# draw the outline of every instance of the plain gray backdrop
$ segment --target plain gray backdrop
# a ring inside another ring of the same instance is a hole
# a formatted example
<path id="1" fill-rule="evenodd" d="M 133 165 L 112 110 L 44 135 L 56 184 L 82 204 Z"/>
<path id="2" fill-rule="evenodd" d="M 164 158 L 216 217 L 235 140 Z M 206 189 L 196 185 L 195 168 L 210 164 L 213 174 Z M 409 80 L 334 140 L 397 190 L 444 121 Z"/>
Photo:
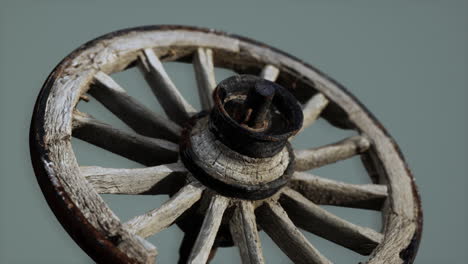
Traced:
<path id="1" fill-rule="evenodd" d="M 468 119 L 468 1 L 235 1 L 121 1 L 0 0 L 0 113 L 1 117 L 0 239 L 0 263 L 92 263 L 91 259 L 73 242 L 57 221 L 43 198 L 31 166 L 28 144 L 29 125 L 35 100 L 46 77 L 63 57 L 83 43 L 108 32 L 129 27 L 153 24 L 182 24 L 208 27 L 235 33 L 262 41 L 298 57 L 322 70 L 343 84 L 373 112 L 398 142 L 415 176 L 422 198 L 424 213 L 423 237 L 416 263 L 465 263 L 468 259 Z M 166 197 L 143 197 L 103 196 L 122 221 L 158 206 Z M 138 165 L 74 139 L 78 159 L 81 164 L 115 167 L 134 167 Z M 321 176 L 357 183 L 369 182 L 360 164 L 354 159 L 314 172 Z M 349 135 L 320 121 L 295 142 L 296 147 L 325 144 Z M 175 263 L 182 233 L 174 227 L 150 239 L 160 250 L 160 263 Z M 133 95 L 157 111 L 157 104 L 137 71 L 133 69 L 114 77 Z M 197 105 L 192 67 L 173 63 L 166 65 L 176 84 L 193 103 Z M 307 233 L 308 238 L 328 257 L 337 263 L 357 263 L 365 258 Z M 380 229 L 380 215 L 374 212 L 326 207 L 332 212 L 355 223 Z M 261 234 L 268 263 L 291 263 L 266 236 Z M 78 107 L 121 128 L 121 123 L 98 104 L 91 102 Z M 239 263 L 239 258 L 235 248 L 220 250 L 213 263 Z M 217 77 L 218 81 L 232 73 L 220 70 Z"/>

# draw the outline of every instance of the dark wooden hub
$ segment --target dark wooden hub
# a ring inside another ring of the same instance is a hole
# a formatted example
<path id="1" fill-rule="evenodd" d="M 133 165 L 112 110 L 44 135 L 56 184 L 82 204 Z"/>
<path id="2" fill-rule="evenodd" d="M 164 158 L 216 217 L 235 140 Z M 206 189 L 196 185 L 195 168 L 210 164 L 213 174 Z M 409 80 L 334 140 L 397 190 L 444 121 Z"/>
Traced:
<path id="1" fill-rule="evenodd" d="M 284 148 L 289 138 L 297 133 L 302 126 L 303 114 L 301 107 L 295 97 L 283 87 L 270 81 L 251 75 L 238 75 L 226 79 L 219 83 L 213 94 L 215 105 L 210 115 L 210 128 L 214 135 L 228 147 L 239 153 L 250 157 L 261 158 L 270 157 L 276 154 Z M 266 127 L 255 125 L 258 123 L 265 123 Z M 252 109 L 250 120 L 246 115 Z M 248 126 L 244 125 L 246 118 Z M 259 118 L 263 118 L 264 122 Z"/>
<path id="2" fill-rule="evenodd" d="M 300 129 L 303 117 L 301 108 L 295 98 L 284 88 L 272 82 L 251 75 L 241 75 L 229 78 L 221 82 L 214 91 L 215 106 L 210 113 L 202 113 L 195 116 L 184 129 L 180 146 L 181 159 L 192 175 L 205 185 L 226 196 L 255 200 L 267 198 L 275 193 L 286 184 L 294 170 L 294 153 L 287 139 Z"/>

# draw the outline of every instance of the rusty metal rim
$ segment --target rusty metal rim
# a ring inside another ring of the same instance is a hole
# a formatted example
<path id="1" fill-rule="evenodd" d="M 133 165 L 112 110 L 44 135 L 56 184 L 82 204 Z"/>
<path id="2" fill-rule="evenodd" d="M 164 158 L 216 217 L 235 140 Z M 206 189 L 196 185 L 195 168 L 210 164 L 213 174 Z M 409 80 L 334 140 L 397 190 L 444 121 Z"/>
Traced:
<path id="1" fill-rule="evenodd" d="M 99 232 L 90 224 L 73 202 L 69 195 L 63 191 L 63 185 L 56 176 L 47 173 L 46 163 L 50 161 L 44 140 L 44 117 L 47 100 L 54 82 L 59 74 L 80 52 L 87 49 L 100 41 L 124 35 L 133 32 L 181 30 L 203 32 L 237 39 L 273 51 L 291 59 L 314 71 L 335 85 L 355 102 L 365 112 L 375 125 L 379 127 L 386 137 L 392 141 L 399 157 L 403 162 L 410 178 L 414 201 L 417 208 L 415 217 L 416 229 L 410 244 L 400 252 L 400 257 L 407 263 L 412 263 L 416 255 L 422 234 L 423 218 L 420 196 L 413 177 L 402 154 L 400 149 L 388 132 L 369 110 L 342 85 L 319 70 L 295 57 L 268 45 L 245 37 L 205 28 L 177 25 L 150 25 L 145 26 L 123 29 L 100 36 L 80 46 L 63 59 L 54 69 L 46 80 L 36 101 L 31 122 L 29 139 L 31 159 L 38 182 L 45 197 L 54 214 L 65 229 L 80 247 L 85 251 L 96 261 L 100 263 L 106 262 L 119 263 L 136 263 L 116 247 L 110 239 Z"/>

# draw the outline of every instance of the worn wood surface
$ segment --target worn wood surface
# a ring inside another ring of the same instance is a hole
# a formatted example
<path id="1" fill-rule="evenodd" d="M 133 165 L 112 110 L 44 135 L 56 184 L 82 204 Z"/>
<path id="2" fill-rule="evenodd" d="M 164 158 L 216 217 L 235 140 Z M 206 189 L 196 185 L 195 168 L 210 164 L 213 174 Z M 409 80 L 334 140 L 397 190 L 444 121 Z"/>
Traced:
<path id="1" fill-rule="evenodd" d="M 181 178 L 188 173 L 187 169 L 180 163 L 174 163 L 172 164 L 162 165 L 153 167 L 129 169 L 107 168 L 96 166 L 88 166 L 80 167 L 81 173 L 95 189 L 99 193 L 122 194 L 140 194 L 148 192 L 154 192 L 167 194 L 171 191 L 162 189 L 154 190 L 159 182 L 169 177 L 171 181 L 177 181 L 177 179 L 171 179 L 177 177 Z"/>
<path id="2" fill-rule="evenodd" d="M 355 251 L 363 255 L 369 255 L 382 240 L 383 235 L 369 228 L 362 227 L 351 223 L 332 214 L 310 201 L 299 193 L 289 188 L 285 188 L 282 193 L 280 203 L 285 209 L 288 215 L 297 226 L 333 242 Z"/>
<path id="3" fill-rule="evenodd" d="M 140 68 L 143 73 L 153 92 L 169 118 L 179 124 L 183 124 L 190 116 L 197 111 L 191 106 L 177 89 L 167 73 L 158 57 L 152 49 L 144 49 L 140 57 Z"/>
<path id="4" fill-rule="evenodd" d="M 328 99 L 326 99 L 324 95 L 320 93 L 319 93 L 315 95 L 303 106 L 303 117 L 304 115 L 303 125 L 300 131 L 301 131 L 310 126 L 317 120 L 323 110 L 328 104 Z"/>
<path id="5" fill-rule="evenodd" d="M 198 92 L 201 104 L 203 110 L 209 110 L 213 107 L 213 103 L 212 94 L 216 86 L 216 82 L 215 77 L 213 61 L 213 53 L 211 49 L 198 48 L 194 55 L 193 64 L 198 88 Z"/>
<path id="6" fill-rule="evenodd" d="M 208 118 L 197 122 L 191 133 L 191 143 L 194 154 L 200 158 L 196 164 L 207 171 L 213 172 L 212 174 L 220 180 L 227 183 L 259 184 L 273 181 L 283 175 L 289 163 L 289 153 L 286 147 L 279 153 L 272 157 L 266 158 L 254 158 L 242 155 L 230 149 L 220 141 L 216 139 L 212 132 L 208 129 Z"/>
<path id="7" fill-rule="evenodd" d="M 187 263 L 196 264 L 206 263 L 209 257 L 216 236 L 223 217 L 224 212 L 229 204 L 229 199 L 223 196 L 215 195 L 212 199 L 205 215 L 203 223 L 191 252 L 189 259 Z"/>
<path id="8" fill-rule="evenodd" d="M 89 116 L 76 112 L 73 116 L 73 136 L 127 158 L 146 165 L 168 164 L 176 161 L 178 153 L 178 146 L 171 142 L 163 140 L 146 137 L 138 134 L 130 133 L 114 128 Z"/>
<path id="9" fill-rule="evenodd" d="M 369 148 L 370 144 L 369 140 L 365 137 L 361 136 L 354 136 L 338 142 L 321 147 L 303 150 L 295 150 L 296 160 L 295 169 L 298 171 L 306 171 L 315 168 L 334 163 L 341 160 L 346 159 L 365 151 Z"/>
<path id="10" fill-rule="evenodd" d="M 243 264 L 261 264 L 265 263 L 263 256 L 261 244 L 257 228 L 256 219 L 254 212 L 254 206 L 252 202 L 248 201 L 239 201 L 235 210 L 234 215 L 230 221 L 230 230 L 235 244 L 239 249 L 242 261 Z"/>
<path id="11" fill-rule="evenodd" d="M 201 198 L 204 188 L 198 184 L 192 183 L 184 187 L 159 208 L 149 211 L 143 215 L 134 217 L 126 223 L 128 229 L 142 237 L 147 237 L 155 234 L 171 225 L 177 218 Z"/>
<path id="12" fill-rule="evenodd" d="M 102 72 L 98 72 L 95 76 L 95 79 L 91 88 L 88 92 L 126 124 L 140 134 L 145 136 L 170 140 L 173 142 L 178 142 L 181 129 L 177 124 L 153 112 L 137 100 L 127 94 L 128 93 L 108 75 Z"/>
<path id="13" fill-rule="evenodd" d="M 216 66 L 228 66 L 234 69 L 249 69 L 245 65 L 281 65 L 280 69 L 281 73 L 288 74 L 307 85 L 297 87 L 313 87 L 341 110 L 349 123 L 369 139 L 373 146 L 372 156 L 380 162 L 378 170 L 382 179 L 387 185 L 389 194 L 384 209 L 384 238 L 371 255 L 368 263 L 406 263 L 412 261 L 416 252 L 421 231 L 422 217 L 419 199 L 413 179 L 394 141 L 383 128 L 354 97 L 343 90 L 341 86 L 313 68 L 285 54 L 258 43 L 217 32 L 179 27 L 151 27 L 144 29 L 128 30 L 91 42 L 65 59 L 56 69 L 47 82 L 36 107 L 37 114 L 31 132 L 37 143 L 33 145 L 41 151 L 40 157 L 33 157 L 35 168 L 41 167 L 49 181 L 43 181 L 52 185 L 58 198 L 52 197 L 47 199 L 61 205 L 68 212 L 61 215 L 74 216 L 69 218 L 61 217 L 61 221 L 74 222 L 75 227 L 82 226 L 101 242 L 92 250 L 81 240 L 77 239 L 88 252 L 100 251 L 107 252 L 119 262 L 151 263 L 156 253 L 155 249 L 139 238 L 126 231 L 121 225 L 118 219 L 80 174 L 69 140 L 72 133 L 72 112 L 81 95 L 86 92 L 98 70 L 108 74 L 124 69 L 134 62 L 144 49 L 154 49 L 159 57 L 169 60 L 181 58 L 190 54 L 196 46 L 211 48 L 214 54 L 224 54 L 223 58 L 214 59 Z M 119 237 L 120 243 L 114 243 L 110 237 Z M 303 103 L 311 98 L 299 98 Z M 300 97 L 310 93 L 297 93 Z M 73 229 L 66 229 L 73 234 Z"/>
<path id="14" fill-rule="evenodd" d="M 256 213 L 259 223 L 263 229 L 281 249 L 294 263 L 305 264 L 311 264 L 309 263 L 319 264 L 332 263 L 327 259 L 307 240 L 290 219 L 287 214 L 277 202 L 268 202 L 257 209 Z"/>
<path id="15" fill-rule="evenodd" d="M 279 69 L 276 67 L 272 65 L 266 65 L 262 70 L 261 74 L 260 72 L 260 77 L 270 81 L 275 82 L 279 74 Z"/>
<path id="16" fill-rule="evenodd" d="M 288 185 L 293 189 L 299 192 L 313 202 L 317 204 L 328 205 L 333 205 L 349 207 L 366 209 L 381 210 L 384 202 L 388 195 L 386 185 L 370 184 L 351 184 L 332 180 L 302 172 L 295 172 Z"/>

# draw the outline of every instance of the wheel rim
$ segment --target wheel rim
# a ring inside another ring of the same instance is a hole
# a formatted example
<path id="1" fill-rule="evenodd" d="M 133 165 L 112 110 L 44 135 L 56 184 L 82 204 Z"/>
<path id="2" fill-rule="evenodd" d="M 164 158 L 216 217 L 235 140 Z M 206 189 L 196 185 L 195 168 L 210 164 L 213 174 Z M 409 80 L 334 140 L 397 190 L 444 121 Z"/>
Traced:
<path id="1" fill-rule="evenodd" d="M 67 231 L 84 250 L 98 262 L 111 261 L 117 263 L 151 263 L 157 253 L 154 247 L 139 236 L 134 234 L 128 225 L 123 225 L 104 202 L 97 192 L 98 186 L 86 181 L 74 156 L 70 140 L 72 132 L 88 127 L 90 122 L 92 127 L 101 126 L 85 115 L 72 114 L 82 95 L 98 80 L 105 87 L 108 75 L 126 69 L 139 60 L 148 63 L 154 56 L 162 61 L 191 61 L 194 55 L 200 92 L 213 85 L 214 80 L 208 75 L 211 55 L 215 67 L 227 67 L 239 73 L 260 74 L 263 78 L 275 80 L 286 87 L 294 87 L 294 95 L 304 105 L 305 125 L 311 125 L 319 114 L 337 127 L 356 130 L 363 136 L 338 143 L 349 147 L 348 156 L 342 156 L 340 160 L 352 155 L 361 154 L 363 162 L 375 183 L 385 183 L 388 195 L 382 210 L 384 217 L 383 234 L 367 263 L 395 263 L 412 262 L 416 253 L 422 229 L 422 214 L 419 198 L 413 178 L 396 144 L 376 119 L 351 95 L 340 85 L 312 67 L 289 55 L 263 44 L 244 38 L 210 30 L 180 26 L 155 26 L 123 30 L 103 36 L 84 45 L 65 58 L 54 70 L 48 78 L 38 98 L 32 120 L 30 138 L 31 155 L 36 175 L 49 205 Z M 306 223 L 300 223 L 300 216 L 293 216 L 293 223 L 280 216 L 284 213 L 282 205 L 289 214 L 303 204 L 309 205 L 310 200 L 323 204 L 331 201 L 322 201 L 303 188 L 313 178 L 299 174 L 282 196 L 280 203 L 272 202 L 256 209 L 256 215 L 266 215 L 289 228 L 294 223 L 306 229 Z M 233 228 L 232 233 L 256 233 L 256 226 L 249 216 L 253 214 L 254 206 L 250 203 L 238 201 L 234 219 L 244 222 L 244 228 Z M 311 245 L 307 244 L 294 258 L 294 249 L 282 248 L 291 259 L 298 263 L 310 261 L 308 257 L 319 263 L 328 263 Z M 262 263 L 261 250 L 257 244 L 237 238 L 244 262 Z M 316 164 L 317 159 L 310 159 L 313 154 L 326 149 L 299 152 L 298 170 L 305 170 L 328 163 Z M 139 145 L 154 146 L 161 157 L 173 156 L 175 151 L 172 145 L 144 141 Z M 223 196 L 215 196 L 210 205 L 212 215 L 223 212 L 229 205 Z M 188 202 L 198 201 L 203 194 L 197 182 L 184 187 L 189 195 Z M 181 102 L 178 108 L 185 110 L 175 113 L 174 123 L 183 121 L 191 111 L 190 107 Z M 206 260 L 208 250 L 196 242 L 193 259 Z M 276 242 L 280 244 L 281 237 L 276 237 L 265 218 L 260 217 L 259 223 Z M 376 206 L 358 197 L 359 204 L 337 204 L 346 206 L 366 208 Z M 138 156 L 141 147 L 127 156 L 147 165 L 154 165 Z M 167 140 L 175 139 L 170 134 L 178 128 L 171 123 L 163 135 Z M 179 164 L 173 164 L 164 168 L 176 173 L 184 171 Z M 205 97 L 201 96 L 202 105 L 205 109 L 211 106 L 205 91 Z M 216 226 L 221 221 L 213 218 L 205 221 Z M 215 239 L 212 235 L 207 238 L 209 248 Z M 149 132 L 133 127 L 140 134 Z M 362 144 L 367 146 L 363 152 L 359 149 Z M 317 211 L 308 211 L 309 218 Z M 207 224 L 216 233 L 217 228 Z M 361 235 L 367 231 L 358 229 Z M 167 159 L 159 164 L 168 164 Z M 339 238 L 334 242 L 343 243 Z M 292 240 L 298 242 L 296 235 Z"/>

